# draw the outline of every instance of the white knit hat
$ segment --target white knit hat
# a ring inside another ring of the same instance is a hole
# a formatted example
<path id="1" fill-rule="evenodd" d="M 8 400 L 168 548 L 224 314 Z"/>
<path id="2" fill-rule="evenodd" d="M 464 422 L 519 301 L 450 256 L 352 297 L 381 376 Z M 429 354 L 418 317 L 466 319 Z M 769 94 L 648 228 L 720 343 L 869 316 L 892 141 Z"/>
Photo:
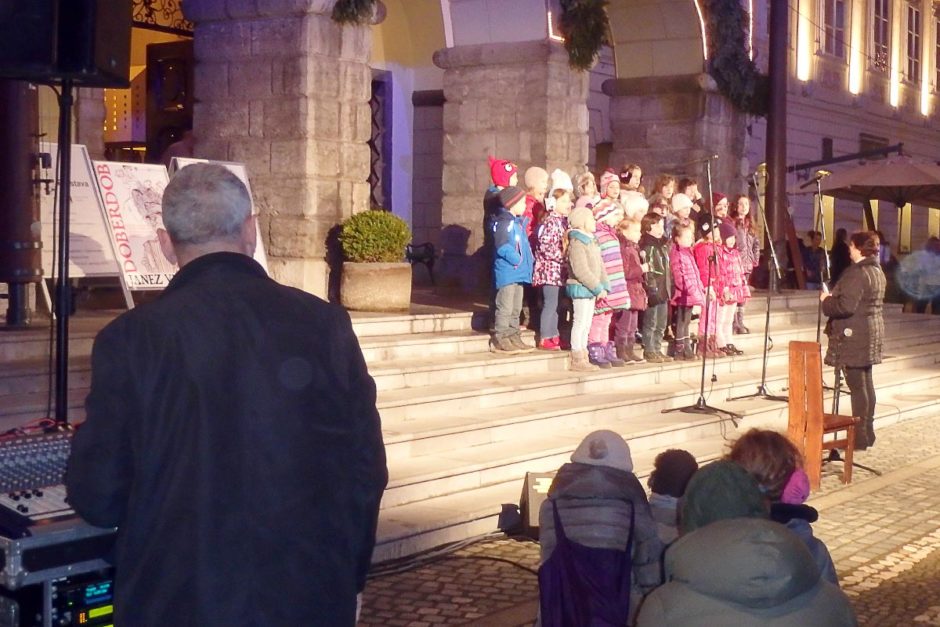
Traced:
<path id="1" fill-rule="evenodd" d="M 618 434 L 609 430 L 598 430 L 587 435 L 571 456 L 571 462 L 600 466 L 605 466 L 629 472 L 633 471 L 633 463 L 629 447 L 625 440 Z"/>
<path id="2" fill-rule="evenodd" d="M 550 183 L 549 196 L 552 196 L 555 190 L 562 189 L 569 192 L 573 192 L 574 190 L 571 178 L 566 172 L 556 168 L 551 174 L 550 179 Z"/>

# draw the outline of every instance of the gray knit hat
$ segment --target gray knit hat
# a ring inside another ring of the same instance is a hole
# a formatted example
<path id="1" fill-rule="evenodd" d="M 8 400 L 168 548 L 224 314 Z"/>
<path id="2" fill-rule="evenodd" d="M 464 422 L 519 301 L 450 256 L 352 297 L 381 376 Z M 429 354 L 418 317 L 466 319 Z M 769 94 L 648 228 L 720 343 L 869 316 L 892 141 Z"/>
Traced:
<path id="1" fill-rule="evenodd" d="M 597 430 L 585 437 L 571 456 L 571 462 L 600 466 L 605 466 L 629 472 L 633 471 L 633 463 L 629 447 L 623 437 L 611 430 Z"/>

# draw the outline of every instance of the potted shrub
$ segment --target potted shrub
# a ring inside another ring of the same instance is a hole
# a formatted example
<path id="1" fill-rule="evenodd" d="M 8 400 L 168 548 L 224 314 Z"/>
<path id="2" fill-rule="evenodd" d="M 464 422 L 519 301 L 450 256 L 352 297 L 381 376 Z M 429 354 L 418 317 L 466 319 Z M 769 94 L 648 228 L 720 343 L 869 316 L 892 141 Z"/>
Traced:
<path id="1" fill-rule="evenodd" d="M 339 237 L 344 259 L 340 288 L 341 304 L 348 309 L 360 311 L 401 311 L 410 309 L 412 274 L 410 263 L 405 262 L 405 251 L 412 238 L 407 222 L 384 209 L 373 209 L 353 215 L 342 223 Z"/>

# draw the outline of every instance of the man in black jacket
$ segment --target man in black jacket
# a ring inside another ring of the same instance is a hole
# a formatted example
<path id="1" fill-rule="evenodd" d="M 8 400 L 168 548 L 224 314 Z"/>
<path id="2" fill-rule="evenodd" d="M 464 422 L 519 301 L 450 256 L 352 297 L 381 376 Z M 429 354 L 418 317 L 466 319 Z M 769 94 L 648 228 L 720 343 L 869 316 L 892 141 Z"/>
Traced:
<path id="1" fill-rule="evenodd" d="M 388 477 L 374 387 L 346 312 L 311 295 L 273 282 L 252 258 L 256 232 L 249 194 L 237 177 L 218 165 L 192 165 L 177 173 L 164 192 L 161 249 L 180 269 L 160 298 L 120 316 L 99 333 L 93 350 L 91 390 L 86 402 L 87 419 L 75 435 L 66 480 L 70 502 L 91 525 L 117 526 L 115 618 L 118 625 L 262 626 L 355 624 L 357 593 L 363 589 L 375 539 L 379 502 Z"/>

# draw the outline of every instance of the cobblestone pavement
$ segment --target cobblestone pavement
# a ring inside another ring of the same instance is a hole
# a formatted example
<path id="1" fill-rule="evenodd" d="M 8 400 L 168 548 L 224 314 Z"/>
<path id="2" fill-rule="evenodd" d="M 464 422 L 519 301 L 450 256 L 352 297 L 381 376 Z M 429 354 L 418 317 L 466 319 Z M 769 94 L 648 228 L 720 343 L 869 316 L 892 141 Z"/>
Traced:
<path id="1" fill-rule="evenodd" d="M 940 416 L 909 421 L 878 430 L 876 447 L 856 454 L 856 462 L 883 472 L 881 477 L 856 468 L 851 486 L 843 486 L 835 473 L 839 464 L 825 470 L 822 488 L 809 502 L 821 512 L 814 533 L 828 544 L 844 590 L 856 609 L 860 624 L 880 627 L 899 626 L 940 625 L 940 511 Z M 536 613 L 538 592 L 537 581 L 538 545 L 532 542 L 501 538 L 478 542 L 412 570 L 376 576 L 368 582 L 360 624 L 417 627 L 436 625 L 481 625 L 494 627 L 531 625 Z"/>

